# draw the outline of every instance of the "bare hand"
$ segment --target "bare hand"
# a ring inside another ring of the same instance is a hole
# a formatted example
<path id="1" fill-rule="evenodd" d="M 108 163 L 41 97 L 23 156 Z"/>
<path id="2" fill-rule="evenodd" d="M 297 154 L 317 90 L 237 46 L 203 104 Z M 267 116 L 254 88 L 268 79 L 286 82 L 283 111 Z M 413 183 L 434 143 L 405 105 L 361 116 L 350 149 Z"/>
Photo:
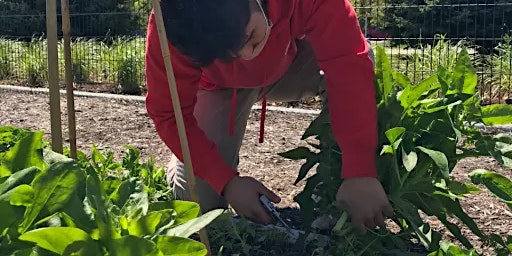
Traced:
<path id="1" fill-rule="evenodd" d="M 237 213 L 237 214 L 254 222 L 262 224 L 268 224 L 272 221 L 271 217 L 260 201 L 259 199 L 260 195 L 266 195 L 271 202 L 279 203 L 281 199 L 274 193 L 267 188 L 262 183 L 251 177 L 246 177 L 234 176 L 226 185 L 223 191 L 224 196 Z"/>
<path id="2" fill-rule="evenodd" d="M 336 199 L 339 203 L 347 208 L 351 217 L 352 223 L 362 234 L 366 233 L 367 229 L 373 229 L 379 226 L 385 229 L 385 218 L 393 216 L 393 209 L 381 184 L 376 178 L 350 178 L 344 180 L 338 191 Z"/>

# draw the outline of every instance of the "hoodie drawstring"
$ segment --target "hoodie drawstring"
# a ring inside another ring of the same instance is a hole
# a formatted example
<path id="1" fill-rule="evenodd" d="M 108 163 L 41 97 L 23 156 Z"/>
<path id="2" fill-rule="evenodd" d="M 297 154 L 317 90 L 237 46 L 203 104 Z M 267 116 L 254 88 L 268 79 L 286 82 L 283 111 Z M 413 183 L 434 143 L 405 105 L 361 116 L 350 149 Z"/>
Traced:
<path id="1" fill-rule="evenodd" d="M 263 143 L 264 139 L 264 126 L 266 114 L 266 87 L 264 87 L 263 90 L 263 96 L 261 113 L 260 122 L 259 142 L 259 143 Z"/>
<path id="2" fill-rule="evenodd" d="M 264 141 L 264 134 L 265 130 L 264 129 L 266 114 L 266 107 L 267 103 L 266 94 L 266 87 L 263 87 L 263 95 L 261 113 L 260 122 L 259 139 L 259 143 L 263 143 Z M 235 118 L 237 99 L 237 89 L 235 88 L 234 87 L 233 92 L 231 104 L 230 122 L 229 129 L 229 136 L 233 136 L 234 134 Z"/>
<path id="3" fill-rule="evenodd" d="M 264 86 L 263 89 L 262 107 L 261 112 L 260 122 L 259 139 L 259 143 L 263 143 L 264 141 L 264 126 L 266 115 L 266 110 L 267 100 L 266 96 L 267 92 L 267 86 Z M 237 102 L 237 88 L 233 88 L 233 93 L 231 103 L 230 119 L 229 130 L 229 136 L 233 136 L 234 134 L 235 119 Z M 236 71 L 236 67 L 233 66 L 233 73 L 236 77 L 237 74 Z M 266 75 L 265 77 L 265 82 L 266 80 Z"/>

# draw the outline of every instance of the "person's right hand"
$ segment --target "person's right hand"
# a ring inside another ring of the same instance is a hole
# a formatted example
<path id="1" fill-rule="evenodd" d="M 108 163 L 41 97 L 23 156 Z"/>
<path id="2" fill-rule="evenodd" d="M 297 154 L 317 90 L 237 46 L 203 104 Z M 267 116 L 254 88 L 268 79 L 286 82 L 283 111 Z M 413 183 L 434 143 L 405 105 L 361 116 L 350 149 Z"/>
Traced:
<path id="1" fill-rule="evenodd" d="M 264 186 L 262 183 L 251 177 L 243 177 L 236 175 L 226 185 L 223 190 L 223 194 L 228 202 L 241 217 L 246 218 L 254 222 L 262 224 L 268 224 L 272 221 L 271 217 L 258 198 L 262 195 L 266 195 L 271 202 L 279 203 L 281 199 L 274 193 Z"/>

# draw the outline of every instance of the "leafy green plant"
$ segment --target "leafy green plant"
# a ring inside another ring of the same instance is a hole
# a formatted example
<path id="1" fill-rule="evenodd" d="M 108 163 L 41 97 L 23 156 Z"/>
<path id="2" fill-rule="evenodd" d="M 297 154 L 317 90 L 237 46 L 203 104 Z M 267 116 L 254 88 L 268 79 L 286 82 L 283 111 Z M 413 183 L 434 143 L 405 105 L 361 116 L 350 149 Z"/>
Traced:
<path id="1" fill-rule="evenodd" d="M 113 161 L 109 154 L 105 155 L 93 148 L 92 158 L 88 159 L 83 152 L 79 152 L 78 161 L 54 152 L 45 147 L 42 139 L 43 131 L 34 132 L 10 127 L 1 127 L 0 132 L 3 147 L 0 156 L 0 252 L 9 255 L 183 255 L 206 255 L 206 249 L 203 244 L 190 238 L 194 234 L 222 214 L 223 210 L 214 210 L 198 217 L 199 207 L 196 203 L 176 200 L 158 200 L 163 198 L 147 187 L 157 188 L 153 182 L 160 182 L 159 174 L 143 173 L 154 171 L 152 166 L 138 163 L 138 153 L 130 147 L 122 163 Z M 120 169 L 128 175 L 121 175 L 117 180 L 113 174 Z"/>
<path id="2" fill-rule="evenodd" d="M 442 235 L 431 228 L 421 215 L 436 217 L 451 233 L 461 245 L 470 250 L 475 247 L 461 231 L 461 226 L 454 223 L 450 218 L 455 218 L 483 241 L 497 246 L 496 250 L 512 252 L 498 235 L 485 234 L 461 206 L 460 199 L 482 191 L 473 184 L 464 183 L 453 179 L 450 174 L 460 160 L 469 157 L 491 156 L 505 166 L 512 167 L 512 135 L 486 135 L 473 125 L 478 123 L 487 125 L 512 123 L 512 107 L 505 105 L 480 106 L 479 98 L 476 92 L 477 78 L 467 50 L 463 48 L 453 64 L 438 66 L 437 73 L 415 84 L 404 74 L 392 69 L 384 50 L 378 46 L 376 65 L 376 87 L 377 95 L 379 150 L 376 154 L 379 179 L 395 209 L 395 215 L 392 219 L 393 224 L 398 230 L 394 232 L 378 229 L 365 235 L 357 235 L 351 226 L 347 214 L 335 201 L 337 189 L 343 181 L 340 177 L 342 151 L 334 140 L 331 129 L 328 111 L 324 110 L 309 126 L 302 137 L 312 147 L 299 147 L 280 154 L 286 158 L 305 161 L 300 170 L 296 182 L 306 179 L 306 186 L 294 199 L 300 204 L 302 217 L 308 232 L 323 232 L 314 229 L 313 223 L 318 217 L 327 216 L 334 220 L 334 227 L 327 231 L 333 238 L 330 245 L 324 249 L 324 253 L 350 255 L 393 255 L 412 251 L 411 241 L 416 241 L 430 252 L 443 252 L 440 246 Z M 510 181 L 503 179 L 487 179 L 490 187 L 507 187 Z M 316 165 L 316 173 L 306 176 Z M 492 193 L 501 193 L 491 189 Z"/>
<path id="3" fill-rule="evenodd" d="M 12 68 L 10 57 L 11 59 L 11 49 L 9 43 L 9 41 L 1 39 L 0 40 L 0 79 L 4 79 L 9 77 L 12 76 L 13 66 Z"/>
<path id="4" fill-rule="evenodd" d="M 23 75 L 27 84 L 33 86 L 42 86 L 46 83 L 48 68 L 47 58 L 46 53 L 46 41 L 37 39 L 32 40 L 34 41 L 29 42 L 24 50 L 24 54 L 23 59 L 21 65 Z"/>
<path id="5" fill-rule="evenodd" d="M 508 96 L 509 98 L 512 91 L 512 34 L 508 35 L 505 35 L 502 41 L 494 48 L 498 53 L 486 56 L 486 60 L 488 61 L 490 67 L 490 71 L 485 73 L 481 90 L 488 93 L 490 102 L 495 102 L 500 100 L 500 98 Z"/>

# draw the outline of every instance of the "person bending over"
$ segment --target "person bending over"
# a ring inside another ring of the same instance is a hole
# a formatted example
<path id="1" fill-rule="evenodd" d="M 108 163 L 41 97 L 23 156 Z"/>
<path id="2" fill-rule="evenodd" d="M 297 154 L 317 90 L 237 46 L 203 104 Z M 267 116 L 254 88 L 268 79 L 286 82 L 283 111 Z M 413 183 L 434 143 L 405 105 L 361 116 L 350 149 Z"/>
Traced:
<path id="1" fill-rule="evenodd" d="M 296 101 L 306 97 L 322 96 L 324 109 L 328 110 L 334 136 L 342 151 L 342 167 L 339 174 L 344 180 L 337 193 L 337 201 L 347 208 L 353 223 L 361 232 L 383 225 L 385 218 L 393 215 L 393 209 L 377 177 L 376 164 L 377 130 L 377 114 L 374 85 L 374 64 L 373 53 L 362 32 L 353 7 L 347 0 L 161 0 L 161 7 L 179 96 L 190 148 L 193 168 L 197 181 L 197 190 L 202 211 L 231 206 L 241 216 L 261 224 L 268 224 L 272 219 L 258 200 L 261 193 L 277 204 L 281 198 L 254 178 L 241 175 L 238 169 L 239 154 L 251 108 L 257 102 L 262 102 L 262 119 L 264 120 L 267 101 Z M 178 199 L 190 200 L 183 163 L 183 156 L 154 15 L 152 11 L 148 22 L 145 58 L 147 87 L 146 108 L 159 136 L 173 153 L 168 168 L 168 178 Z M 264 133 L 262 121 L 260 135 L 262 140 Z"/>

